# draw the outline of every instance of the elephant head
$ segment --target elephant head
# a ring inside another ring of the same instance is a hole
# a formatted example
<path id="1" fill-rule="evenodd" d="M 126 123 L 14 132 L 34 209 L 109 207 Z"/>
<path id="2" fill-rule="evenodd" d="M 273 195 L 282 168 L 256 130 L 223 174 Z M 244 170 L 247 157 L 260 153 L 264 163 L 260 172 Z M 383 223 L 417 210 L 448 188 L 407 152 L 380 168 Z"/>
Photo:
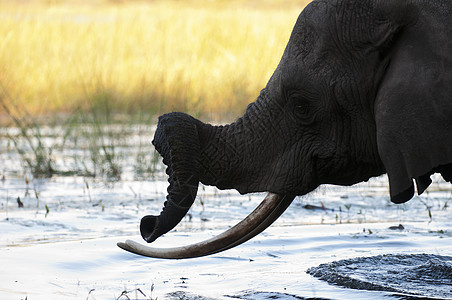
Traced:
<path id="1" fill-rule="evenodd" d="M 299 16 L 278 67 L 256 101 L 248 106 L 244 115 L 235 122 L 224 126 L 211 126 L 182 113 L 170 113 L 160 117 L 153 143 L 166 164 L 170 183 L 164 209 L 159 216 L 145 216 L 141 222 L 141 233 L 146 242 L 151 242 L 177 225 L 194 202 L 199 182 L 223 189 L 235 189 L 242 193 L 269 191 L 264 210 L 259 208 L 233 230 L 211 240 L 193 246 L 161 251 L 144 248 L 130 242 L 119 245 L 129 251 L 151 256 L 175 258 L 199 256 L 214 253 L 234 246 L 261 232 L 277 218 L 297 195 L 303 195 L 323 184 L 351 185 L 388 172 L 391 200 L 396 203 L 408 201 L 414 194 L 414 179 L 420 194 L 429 186 L 431 173 L 440 172 L 446 181 L 452 181 L 452 39 L 452 2 L 439 0 L 426 2 L 375 0 L 317 0 L 308 5 Z"/>

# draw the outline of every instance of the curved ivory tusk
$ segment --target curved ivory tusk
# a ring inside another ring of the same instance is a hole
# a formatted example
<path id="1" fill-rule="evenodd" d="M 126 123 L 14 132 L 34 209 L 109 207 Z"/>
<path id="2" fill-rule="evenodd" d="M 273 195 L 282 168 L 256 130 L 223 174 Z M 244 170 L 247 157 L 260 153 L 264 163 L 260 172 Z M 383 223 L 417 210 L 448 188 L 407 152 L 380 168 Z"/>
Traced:
<path id="1" fill-rule="evenodd" d="M 295 196 L 283 195 L 268 193 L 264 200 L 260 203 L 258 207 L 244 219 L 233 227 L 222 233 L 210 239 L 197 243 L 185 246 L 172 248 L 155 248 L 146 246 L 128 239 L 125 243 L 121 242 L 117 244 L 120 248 L 133 253 L 154 258 L 179 259 L 200 257 L 224 251 L 243 243 L 257 235 L 263 231 L 273 223 L 287 208 L 293 200 Z"/>

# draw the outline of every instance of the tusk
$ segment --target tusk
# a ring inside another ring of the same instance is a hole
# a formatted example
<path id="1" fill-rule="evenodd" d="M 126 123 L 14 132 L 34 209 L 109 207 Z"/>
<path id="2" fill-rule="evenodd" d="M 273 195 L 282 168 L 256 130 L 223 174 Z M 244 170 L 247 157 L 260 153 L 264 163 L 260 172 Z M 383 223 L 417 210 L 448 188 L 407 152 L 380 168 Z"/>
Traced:
<path id="1" fill-rule="evenodd" d="M 244 219 L 233 227 L 222 233 L 210 239 L 197 243 L 185 246 L 172 248 L 155 248 L 146 246 L 128 239 L 125 243 L 119 241 L 118 247 L 130 252 L 141 255 L 155 258 L 178 259 L 199 257 L 221 252 L 236 246 L 245 242 L 262 232 L 274 222 L 288 207 L 293 200 L 295 196 L 283 195 L 268 193 L 264 200 L 260 203 L 258 207 Z"/>

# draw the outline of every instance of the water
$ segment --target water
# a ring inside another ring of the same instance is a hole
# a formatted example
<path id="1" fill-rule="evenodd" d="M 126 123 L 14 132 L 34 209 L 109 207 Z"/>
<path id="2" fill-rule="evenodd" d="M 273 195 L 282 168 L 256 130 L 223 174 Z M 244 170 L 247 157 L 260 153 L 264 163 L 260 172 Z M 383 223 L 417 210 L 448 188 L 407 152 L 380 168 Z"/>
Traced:
<path id="1" fill-rule="evenodd" d="M 416 299 L 421 297 L 452 299 L 452 221 L 450 214 L 452 194 L 451 185 L 443 182 L 437 177 L 427 193 L 401 205 L 390 204 L 385 176 L 351 187 L 325 186 L 306 196 L 297 198 L 276 223 L 247 243 L 227 251 L 207 257 L 185 260 L 166 260 L 146 258 L 127 253 L 116 246 L 116 242 L 128 239 L 141 240 L 138 231 L 139 220 L 144 214 L 158 213 L 163 205 L 167 183 L 160 169 L 151 176 L 137 176 L 134 168 L 137 145 L 142 143 L 142 137 L 131 134 L 129 145 L 118 145 L 114 151 L 120 158 L 122 174 L 119 182 L 80 176 L 55 176 L 49 179 L 35 179 L 26 171 L 26 182 L 19 155 L 1 139 L 0 152 L 5 179 L 0 182 L 0 262 L 0 299 L 274 299 Z M 193 243 L 210 237 L 234 225 L 255 208 L 265 195 L 257 194 L 243 196 L 234 191 L 221 191 L 201 185 L 198 198 L 188 215 L 174 230 L 155 242 L 155 246 L 168 247 Z M 64 168 L 76 153 L 85 152 L 66 142 L 66 149 L 53 148 L 57 166 Z M 52 145 L 58 137 L 49 134 L 47 142 Z M 24 205 L 18 208 L 17 197 Z"/>

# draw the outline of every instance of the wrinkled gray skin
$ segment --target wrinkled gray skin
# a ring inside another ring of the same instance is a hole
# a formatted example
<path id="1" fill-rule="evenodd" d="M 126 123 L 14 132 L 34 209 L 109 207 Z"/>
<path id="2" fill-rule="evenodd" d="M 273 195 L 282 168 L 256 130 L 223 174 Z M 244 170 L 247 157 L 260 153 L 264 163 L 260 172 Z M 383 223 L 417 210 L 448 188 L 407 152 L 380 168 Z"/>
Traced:
<path id="1" fill-rule="evenodd" d="M 147 216 L 142 219 L 140 230 L 144 239 L 151 242 L 177 225 L 186 213 L 195 199 L 199 182 L 223 189 L 235 189 L 242 193 L 266 191 L 286 195 L 304 195 L 322 184 L 351 185 L 385 173 L 389 176 L 391 200 L 396 203 L 408 201 L 414 194 L 414 179 L 420 194 L 431 184 L 430 175 L 438 171 L 446 181 L 452 182 L 452 0 L 411 1 L 405 0 L 319 0 L 313 2 L 300 14 L 279 65 L 256 101 L 248 106 L 244 115 L 234 123 L 224 126 L 211 126 L 182 113 L 172 113 L 161 116 L 153 143 L 164 159 L 170 183 L 164 209 L 158 217 Z"/>

